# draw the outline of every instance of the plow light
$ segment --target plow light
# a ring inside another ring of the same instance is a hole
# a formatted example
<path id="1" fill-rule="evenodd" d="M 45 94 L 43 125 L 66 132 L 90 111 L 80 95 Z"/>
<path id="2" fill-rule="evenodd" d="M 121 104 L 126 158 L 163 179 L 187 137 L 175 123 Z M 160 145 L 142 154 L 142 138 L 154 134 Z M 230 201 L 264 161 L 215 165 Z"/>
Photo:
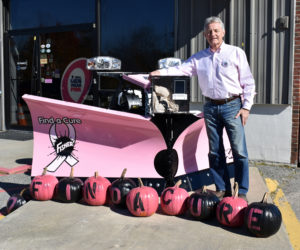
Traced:
<path id="1" fill-rule="evenodd" d="M 112 57 L 108 57 L 98 56 L 100 57 L 95 57 L 87 59 L 87 69 L 90 70 L 120 70 L 121 68 L 121 61 L 118 59 Z"/>
<path id="2" fill-rule="evenodd" d="M 158 65 L 159 69 L 172 67 L 181 65 L 182 61 L 181 59 L 177 58 L 163 58 L 158 61 Z"/>

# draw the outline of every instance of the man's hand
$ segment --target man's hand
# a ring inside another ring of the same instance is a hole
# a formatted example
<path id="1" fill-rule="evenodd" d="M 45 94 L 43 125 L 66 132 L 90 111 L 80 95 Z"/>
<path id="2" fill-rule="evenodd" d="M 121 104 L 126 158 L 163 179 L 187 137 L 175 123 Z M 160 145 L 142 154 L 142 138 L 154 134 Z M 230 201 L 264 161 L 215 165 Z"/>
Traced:
<path id="1" fill-rule="evenodd" d="M 241 116 L 243 126 L 245 126 L 249 115 L 249 110 L 245 109 L 242 108 L 235 117 L 235 118 L 239 118 L 237 117 Z"/>
<path id="2" fill-rule="evenodd" d="M 157 70 L 150 72 L 149 76 L 151 77 L 156 76 L 157 76 L 161 75 L 160 70 Z"/>

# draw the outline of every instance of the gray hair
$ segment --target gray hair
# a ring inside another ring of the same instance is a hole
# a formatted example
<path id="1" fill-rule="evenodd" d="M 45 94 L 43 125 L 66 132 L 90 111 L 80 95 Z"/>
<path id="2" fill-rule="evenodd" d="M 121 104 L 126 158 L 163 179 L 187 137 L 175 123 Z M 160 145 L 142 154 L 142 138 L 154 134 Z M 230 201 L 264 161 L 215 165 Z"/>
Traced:
<path id="1" fill-rule="evenodd" d="M 209 24 L 214 23 L 219 23 L 221 26 L 223 30 L 225 30 L 224 25 L 224 24 L 220 18 L 215 16 L 210 17 L 206 18 L 204 25 L 204 31 L 206 31 L 208 27 Z"/>

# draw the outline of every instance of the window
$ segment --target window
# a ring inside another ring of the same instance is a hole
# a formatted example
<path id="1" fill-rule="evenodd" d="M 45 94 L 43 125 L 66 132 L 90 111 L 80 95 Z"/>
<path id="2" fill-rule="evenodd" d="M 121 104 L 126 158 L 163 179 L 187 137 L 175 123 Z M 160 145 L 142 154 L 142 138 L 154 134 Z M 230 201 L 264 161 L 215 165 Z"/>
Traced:
<path id="1" fill-rule="evenodd" d="M 173 56 L 174 52 L 174 0 L 154 0 L 148 1 L 132 0 L 128 1 L 120 0 L 101 0 L 101 7 L 100 21 L 101 25 L 101 55 L 106 56 L 111 56 L 122 60 L 122 71 L 129 71 L 148 72 L 156 69 L 158 60 L 162 58 Z"/>
<path id="2" fill-rule="evenodd" d="M 95 18 L 95 0 L 63 0 L 65 1 L 57 0 L 48 1 L 42 0 L 28 0 L 24 1 L 18 0 L 10 0 L 10 13 L 11 18 L 10 22 L 11 26 L 10 29 L 20 29 L 37 28 L 53 26 L 70 25 L 75 24 L 86 23 L 90 23 L 94 22 Z"/>

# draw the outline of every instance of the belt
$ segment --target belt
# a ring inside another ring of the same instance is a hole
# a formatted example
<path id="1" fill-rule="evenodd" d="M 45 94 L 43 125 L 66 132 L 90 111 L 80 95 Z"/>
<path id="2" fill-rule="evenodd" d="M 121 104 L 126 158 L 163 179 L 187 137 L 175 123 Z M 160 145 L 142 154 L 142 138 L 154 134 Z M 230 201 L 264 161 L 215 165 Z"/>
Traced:
<path id="1" fill-rule="evenodd" d="M 240 98 L 240 96 L 232 96 L 232 97 L 224 99 L 213 99 L 206 97 L 205 96 L 205 100 L 210 102 L 216 105 L 222 105 L 227 103 L 238 98 Z"/>

